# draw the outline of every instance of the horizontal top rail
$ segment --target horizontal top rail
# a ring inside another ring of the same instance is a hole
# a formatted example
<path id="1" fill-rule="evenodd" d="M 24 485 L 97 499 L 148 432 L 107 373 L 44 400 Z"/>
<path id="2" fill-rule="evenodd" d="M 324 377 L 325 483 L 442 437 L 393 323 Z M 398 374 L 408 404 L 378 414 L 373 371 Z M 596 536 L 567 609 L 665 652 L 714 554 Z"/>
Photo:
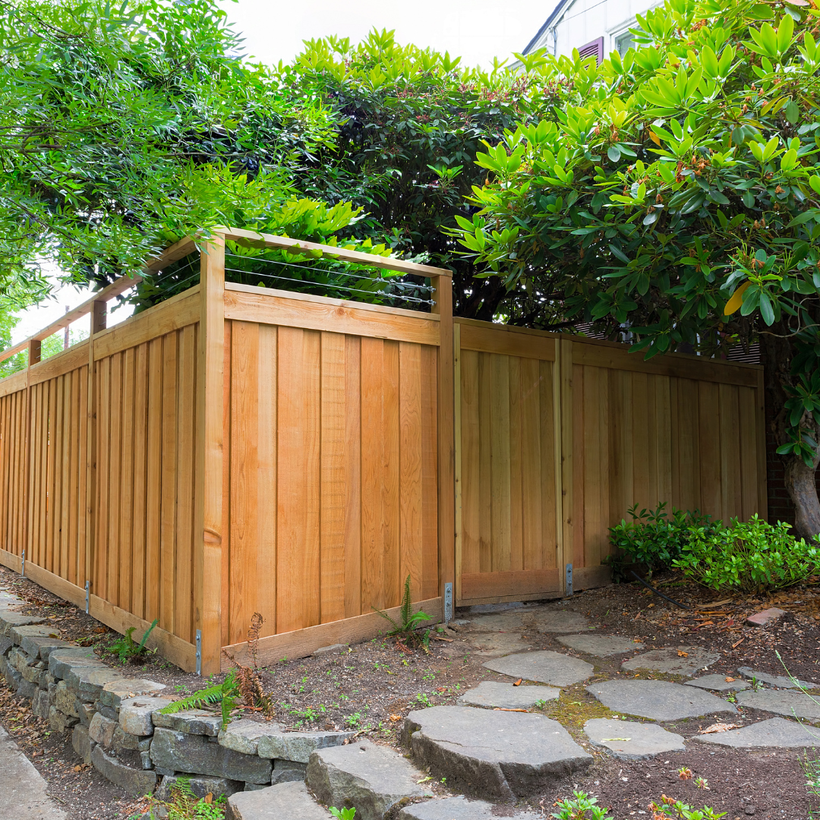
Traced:
<path id="1" fill-rule="evenodd" d="M 319 251 L 323 255 L 345 262 L 368 265 L 372 267 L 420 276 L 435 277 L 453 277 L 450 270 L 342 248 L 235 228 L 219 227 L 211 232 L 247 246 L 279 249 L 293 252 L 308 251 Z M 141 282 L 142 276 L 129 277 L 123 276 L 56 320 L 26 339 L 0 352 L 0 362 L 26 349 L 33 342 L 40 342 L 93 311 L 95 304 L 115 298 Z M 197 248 L 198 237 L 186 237 L 168 248 L 145 265 L 145 273 L 155 272 L 187 256 Z"/>
<path id="2" fill-rule="evenodd" d="M 214 231 L 223 235 L 225 239 L 252 247 L 278 249 L 295 252 L 304 251 L 319 251 L 323 254 L 342 261 L 367 265 L 397 272 L 422 276 L 453 277 L 450 270 L 347 249 L 300 240 L 260 233 L 243 229 L 227 228 L 219 228 Z"/>
<path id="3" fill-rule="evenodd" d="M 0 353 L 0 363 L 19 352 L 26 349 L 31 342 L 41 341 L 93 311 L 95 303 L 105 302 L 122 294 L 142 281 L 140 276 L 133 277 L 123 276 L 95 294 L 89 299 L 26 339 Z M 148 262 L 145 267 L 146 272 L 155 271 L 182 258 L 192 252 L 196 244 L 192 238 L 185 238 L 171 246 L 154 259 Z"/>

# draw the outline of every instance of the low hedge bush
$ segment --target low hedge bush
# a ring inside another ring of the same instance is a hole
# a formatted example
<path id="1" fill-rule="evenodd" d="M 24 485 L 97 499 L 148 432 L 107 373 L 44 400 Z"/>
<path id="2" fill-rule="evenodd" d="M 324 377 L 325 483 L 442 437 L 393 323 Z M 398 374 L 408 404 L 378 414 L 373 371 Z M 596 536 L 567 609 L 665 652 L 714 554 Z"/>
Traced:
<path id="1" fill-rule="evenodd" d="M 816 538 L 810 541 L 795 538 L 788 523 L 769 524 L 755 515 L 747 523 L 732 519 L 728 526 L 698 511 L 686 512 L 673 509 L 670 517 L 662 503 L 656 510 L 637 510 L 637 505 L 629 510 L 632 522 L 624 521 L 610 529 L 611 542 L 618 550 L 619 556 L 612 563 L 626 559 L 649 566 L 650 570 L 673 568 L 681 570 L 685 576 L 715 591 L 759 593 L 790 586 L 820 572 L 820 544 Z"/>

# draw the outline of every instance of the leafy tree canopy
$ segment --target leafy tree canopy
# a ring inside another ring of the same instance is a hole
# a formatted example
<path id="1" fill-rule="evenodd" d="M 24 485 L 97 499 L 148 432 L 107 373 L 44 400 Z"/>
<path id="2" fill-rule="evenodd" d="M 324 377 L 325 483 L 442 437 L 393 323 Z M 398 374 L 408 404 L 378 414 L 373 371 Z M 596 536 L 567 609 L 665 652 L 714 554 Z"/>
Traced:
<path id="1" fill-rule="evenodd" d="M 292 223 L 319 238 L 326 221 L 330 232 L 354 219 L 352 208 L 341 206 L 331 213 L 323 203 L 302 202 L 291 182 L 292 171 L 331 138 L 332 119 L 316 99 L 287 97 L 265 67 L 247 65 L 236 57 L 237 38 L 226 25 L 224 12 L 211 0 L 169 4 L 153 0 L 142 0 L 113 9 L 99 0 L 56 2 L 49 0 L 0 0 L 0 158 L 5 176 L 0 191 L 0 291 L 9 292 L 12 283 L 38 292 L 46 288 L 37 263 L 43 259 L 55 260 L 68 280 L 101 281 L 140 270 L 145 260 L 180 237 L 220 224 L 269 229 L 285 228 Z"/>
<path id="2" fill-rule="evenodd" d="M 545 118 L 524 120 L 478 154 L 478 163 L 489 172 L 486 184 L 474 188 L 471 199 L 480 211 L 459 221 L 458 237 L 468 254 L 511 287 L 532 286 L 551 296 L 543 311 L 545 322 L 568 317 L 617 335 L 627 327 L 635 347 L 650 356 L 676 349 L 715 355 L 728 347 L 760 340 L 767 366 L 769 398 L 776 412 L 780 452 L 790 456 L 787 479 L 803 533 L 820 533 L 820 513 L 813 476 L 820 457 L 820 244 L 820 105 L 818 12 L 804 0 L 759 3 L 754 0 L 667 0 L 666 5 L 639 18 L 638 47 L 621 58 L 616 52 L 597 69 L 592 59 L 580 70 L 540 53 L 528 58 L 528 68 L 559 79 L 564 105 Z"/>

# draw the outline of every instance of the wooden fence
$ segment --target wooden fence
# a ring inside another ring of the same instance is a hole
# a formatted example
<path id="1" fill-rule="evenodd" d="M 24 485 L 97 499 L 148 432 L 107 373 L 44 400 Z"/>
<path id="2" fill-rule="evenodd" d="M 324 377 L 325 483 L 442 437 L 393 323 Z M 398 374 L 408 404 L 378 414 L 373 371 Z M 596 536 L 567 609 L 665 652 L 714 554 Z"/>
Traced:
<path id="1" fill-rule="evenodd" d="M 0 382 L 0 560 L 120 631 L 133 626 L 138 634 L 158 621 L 149 643 L 181 667 L 211 674 L 247 651 L 247 630 L 256 611 L 264 617 L 258 651 L 262 661 L 304 655 L 322 646 L 372 637 L 385 626 L 375 608 L 394 613 L 409 575 L 414 604 L 440 621 L 454 590 L 456 604 L 543 598 L 565 593 L 569 563 L 576 588 L 606 582 L 607 530 L 635 502 L 652 506 L 661 501 L 726 517 L 765 511 L 761 369 L 683 356 L 667 356 L 646 364 L 620 346 L 452 318 L 451 281 L 446 270 L 225 228 L 201 244 L 200 284 L 112 328 L 105 328 L 106 303 L 136 283 L 122 279 L 27 341 L 0 354 L 1 360 L 27 347 L 29 367 Z M 429 278 L 434 290 L 431 314 L 224 282 L 226 241 L 284 250 L 297 246 L 347 261 Z M 85 314 L 92 314 L 90 339 L 40 363 L 40 341 Z M 146 267 L 157 272 L 196 251 L 194 240 L 182 241 Z"/>
<path id="2" fill-rule="evenodd" d="M 456 319 L 456 465 L 457 487 L 456 600 L 461 605 L 541 598 L 564 594 L 571 577 L 575 589 L 608 583 L 609 528 L 625 518 L 632 504 L 654 509 L 660 502 L 683 509 L 697 509 L 723 519 L 766 514 L 766 489 L 762 367 L 671 354 L 645 362 L 623 345 Z"/>

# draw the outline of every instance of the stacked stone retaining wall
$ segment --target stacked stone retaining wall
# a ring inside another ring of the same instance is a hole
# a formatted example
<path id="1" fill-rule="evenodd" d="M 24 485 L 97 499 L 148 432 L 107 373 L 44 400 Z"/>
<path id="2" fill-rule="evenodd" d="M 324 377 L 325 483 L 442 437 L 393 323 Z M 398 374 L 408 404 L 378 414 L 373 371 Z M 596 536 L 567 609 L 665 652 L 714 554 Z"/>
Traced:
<path id="1" fill-rule="evenodd" d="M 31 701 L 33 713 L 49 722 L 51 730 L 69 735 L 77 755 L 130 795 L 139 796 L 153 792 L 165 800 L 177 778 L 185 775 L 197 796 L 228 794 L 259 789 L 284 782 L 304 780 L 309 756 L 317 749 L 344 744 L 352 732 L 285 732 L 276 724 L 244 719 L 234 720 L 222 731 L 220 716 L 209 711 L 195 710 L 166 714 L 159 711 L 170 703 L 162 683 L 127 676 L 124 671 L 107 665 L 91 650 L 62 641 L 44 619 L 14 612 L 17 600 L 0 593 L 0 674 L 17 696 Z"/>

